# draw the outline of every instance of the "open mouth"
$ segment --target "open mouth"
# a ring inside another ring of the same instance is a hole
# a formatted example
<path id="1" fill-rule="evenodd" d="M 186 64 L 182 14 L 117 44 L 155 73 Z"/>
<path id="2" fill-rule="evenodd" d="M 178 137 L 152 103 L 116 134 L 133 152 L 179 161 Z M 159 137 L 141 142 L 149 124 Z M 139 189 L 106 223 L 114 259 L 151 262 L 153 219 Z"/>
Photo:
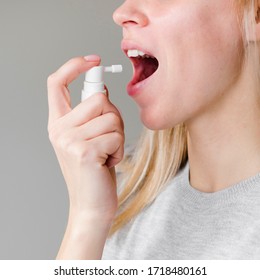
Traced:
<path id="1" fill-rule="evenodd" d="M 131 60 L 133 64 L 134 70 L 134 76 L 132 82 L 131 82 L 133 85 L 145 80 L 154 74 L 157 70 L 159 66 L 159 64 L 158 60 L 154 57 L 143 52 L 138 50 L 128 50 L 127 53 L 128 56 Z"/>

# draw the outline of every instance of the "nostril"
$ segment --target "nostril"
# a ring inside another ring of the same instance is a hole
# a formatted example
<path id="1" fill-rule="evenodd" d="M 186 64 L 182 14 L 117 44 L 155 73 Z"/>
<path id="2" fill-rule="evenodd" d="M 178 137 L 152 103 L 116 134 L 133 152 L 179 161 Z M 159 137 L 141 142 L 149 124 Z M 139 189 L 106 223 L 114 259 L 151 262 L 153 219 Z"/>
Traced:
<path id="1" fill-rule="evenodd" d="M 131 19 L 131 14 L 128 9 L 125 8 L 123 4 L 122 6 L 118 8 L 118 9 L 114 11 L 113 15 L 113 19 L 115 23 L 121 26 L 124 26 L 127 22 L 131 21 L 135 22 Z"/>
<path id="2" fill-rule="evenodd" d="M 124 22 L 123 23 L 124 26 L 137 25 L 137 24 L 138 23 L 133 20 L 129 20 Z"/>

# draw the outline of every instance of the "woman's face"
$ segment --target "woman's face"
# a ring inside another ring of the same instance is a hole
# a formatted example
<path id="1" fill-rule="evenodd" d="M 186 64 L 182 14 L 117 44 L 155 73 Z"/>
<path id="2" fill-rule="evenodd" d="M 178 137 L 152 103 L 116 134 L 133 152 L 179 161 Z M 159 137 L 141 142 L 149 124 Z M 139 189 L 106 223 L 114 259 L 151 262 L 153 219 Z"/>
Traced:
<path id="1" fill-rule="evenodd" d="M 127 0 L 114 12 L 114 21 L 123 28 L 122 49 L 131 56 L 139 55 L 134 50 L 138 50 L 156 58 L 159 64 L 158 70 L 155 58 L 132 58 L 135 70 L 134 80 L 128 84 L 128 92 L 139 106 L 142 121 L 149 129 L 163 129 L 172 127 L 181 122 L 185 122 L 206 112 L 224 96 L 236 81 L 241 69 L 241 53 L 243 49 L 242 37 L 238 24 L 236 11 L 231 0 Z"/>

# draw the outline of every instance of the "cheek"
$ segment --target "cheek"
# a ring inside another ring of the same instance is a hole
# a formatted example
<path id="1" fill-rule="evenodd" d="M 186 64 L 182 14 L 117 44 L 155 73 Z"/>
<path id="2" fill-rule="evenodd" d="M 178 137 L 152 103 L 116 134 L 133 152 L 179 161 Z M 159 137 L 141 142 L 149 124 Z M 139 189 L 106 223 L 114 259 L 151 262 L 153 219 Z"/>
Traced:
<path id="1" fill-rule="evenodd" d="M 208 70 L 215 71 L 223 71 L 224 66 L 237 65 L 238 50 L 242 48 L 242 40 L 235 14 L 228 5 L 216 5 L 211 7 L 203 7 L 191 9 L 186 12 L 181 13 L 176 11 L 177 14 L 171 19 L 171 28 L 166 26 L 165 28 L 165 32 L 168 43 L 168 54 L 177 65 L 172 64 L 172 66 L 177 66 L 188 74 L 203 74 L 208 73 Z M 199 70 L 196 73 L 195 69 Z"/>
<path id="2" fill-rule="evenodd" d="M 172 123 L 189 118 L 208 106 L 225 92 L 239 75 L 241 69 L 243 44 L 235 13 L 227 6 L 222 5 L 218 10 L 207 11 L 202 8 L 196 11 L 192 10 L 192 13 L 177 13 L 175 17 L 171 18 L 171 24 L 165 27 L 164 32 L 165 38 L 161 37 L 162 41 L 167 42 L 165 49 L 166 56 L 164 62 L 165 67 L 162 74 L 167 79 L 167 88 L 165 87 L 163 100 L 168 100 L 161 105 L 165 108 L 163 117 L 161 116 L 162 122 L 167 119 L 167 115 L 172 117 Z M 177 112 L 181 114 L 177 116 L 171 112 Z"/>
<path id="3" fill-rule="evenodd" d="M 163 67 L 158 80 L 165 82 L 158 83 L 158 87 L 152 90 L 156 92 L 147 107 L 143 107 L 141 111 L 141 119 L 146 126 L 151 129 L 163 129 L 168 128 L 185 121 L 195 116 L 206 109 L 215 101 L 222 96 L 238 76 L 241 69 L 243 44 L 241 35 L 235 15 L 227 5 L 219 6 L 211 7 L 211 11 L 200 8 L 192 9 L 181 12 L 177 10 L 172 11 L 171 16 L 158 24 L 158 30 L 153 34 L 159 35 L 154 42 L 158 42 L 158 49 L 163 49 L 162 62 Z"/>

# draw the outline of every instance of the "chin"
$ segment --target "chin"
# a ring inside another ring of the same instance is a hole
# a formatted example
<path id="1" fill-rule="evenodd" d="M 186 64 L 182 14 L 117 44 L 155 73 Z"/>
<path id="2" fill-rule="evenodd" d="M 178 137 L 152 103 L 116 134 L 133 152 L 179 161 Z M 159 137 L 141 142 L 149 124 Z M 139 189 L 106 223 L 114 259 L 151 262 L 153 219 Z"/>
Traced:
<path id="1" fill-rule="evenodd" d="M 160 121 L 159 123 L 157 118 L 157 120 L 153 118 L 152 118 L 146 114 L 142 112 L 141 111 L 140 117 L 142 122 L 145 127 L 151 130 L 160 130 L 161 128 Z"/>
<path id="2" fill-rule="evenodd" d="M 158 130 L 162 130 L 174 127 L 168 123 L 164 120 L 163 121 L 162 116 L 158 116 L 155 114 L 150 115 L 143 112 L 142 111 L 140 116 L 142 122 L 145 127 L 151 130 L 158 131 Z"/>
<path id="3" fill-rule="evenodd" d="M 162 114 L 161 110 L 156 114 L 154 111 L 153 113 L 143 110 L 140 113 L 140 117 L 142 122 L 145 127 L 151 130 L 157 131 L 160 130 L 170 129 L 174 127 L 179 124 L 183 123 L 185 120 L 179 117 L 179 118 L 176 116 L 171 116 L 171 118 L 168 117 Z"/>

